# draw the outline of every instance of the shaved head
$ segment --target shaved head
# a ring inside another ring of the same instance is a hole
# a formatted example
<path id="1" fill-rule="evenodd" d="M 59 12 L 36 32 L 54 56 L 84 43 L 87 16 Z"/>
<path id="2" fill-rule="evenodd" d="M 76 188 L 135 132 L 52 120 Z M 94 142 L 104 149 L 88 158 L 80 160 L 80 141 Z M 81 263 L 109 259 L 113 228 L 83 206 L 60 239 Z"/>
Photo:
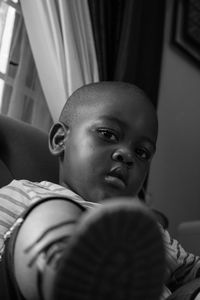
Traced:
<path id="1" fill-rule="evenodd" d="M 59 121 L 62 122 L 68 126 L 72 126 L 73 122 L 77 120 L 80 116 L 83 111 L 90 110 L 91 106 L 94 107 L 98 106 L 100 100 L 106 102 L 110 101 L 108 95 L 113 93 L 113 94 L 117 95 L 122 93 L 131 95 L 134 101 L 136 98 L 144 102 L 154 110 L 154 107 L 147 96 L 143 90 L 132 84 L 118 81 L 107 81 L 101 82 L 93 83 L 86 85 L 76 90 L 68 99 L 62 111 L 60 116 Z M 120 101 L 123 102 L 123 96 Z"/>

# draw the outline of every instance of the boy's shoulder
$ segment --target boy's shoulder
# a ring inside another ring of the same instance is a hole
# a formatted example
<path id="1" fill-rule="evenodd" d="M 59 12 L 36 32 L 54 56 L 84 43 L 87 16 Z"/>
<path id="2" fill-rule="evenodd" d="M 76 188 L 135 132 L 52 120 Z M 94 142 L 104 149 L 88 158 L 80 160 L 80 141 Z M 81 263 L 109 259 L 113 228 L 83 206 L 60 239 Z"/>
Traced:
<path id="1" fill-rule="evenodd" d="M 15 203 L 25 208 L 31 204 L 36 202 L 44 198 L 55 196 L 57 197 L 60 196 L 68 198 L 78 202 L 87 208 L 94 207 L 100 204 L 89 202 L 85 200 L 66 186 L 62 186 L 58 184 L 49 181 L 33 182 L 28 180 L 22 179 L 20 180 L 14 180 L 6 186 L 0 189 L 0 198 L 9 198 L 11 204 Z"/>

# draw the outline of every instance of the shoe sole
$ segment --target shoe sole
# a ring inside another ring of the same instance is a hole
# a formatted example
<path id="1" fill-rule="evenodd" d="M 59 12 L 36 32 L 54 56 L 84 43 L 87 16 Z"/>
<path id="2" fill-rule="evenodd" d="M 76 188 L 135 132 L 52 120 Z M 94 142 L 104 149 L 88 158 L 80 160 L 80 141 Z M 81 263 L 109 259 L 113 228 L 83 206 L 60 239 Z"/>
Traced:
<path id="1" fill-rule="evenodd" d="M 162 235 L 158 225 L 153 216 L 143 204 L 128 202 L 117 201 L 114 203 L 108 203 L 88 213 L 85 213 L 77 228 L 76 232 L 71 239 L 63 256 L 60 262 L 51 297 L 57 300 L 119 300 L 158 300 L 161 294 L 164 280 L 165 258 Z"/>

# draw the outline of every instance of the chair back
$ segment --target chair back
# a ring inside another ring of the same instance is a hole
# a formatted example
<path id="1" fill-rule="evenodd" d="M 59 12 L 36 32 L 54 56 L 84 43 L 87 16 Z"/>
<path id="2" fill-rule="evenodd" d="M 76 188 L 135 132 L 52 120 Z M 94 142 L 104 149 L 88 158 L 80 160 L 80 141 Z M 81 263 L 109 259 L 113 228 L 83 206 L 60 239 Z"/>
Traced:
<path id="1" fill-rule="evenodd" d="M 58 184 L 59 170 L 58 159 L 51 154 L 48 147 L 48 134 L 24 122 L 10 118 L 4 115 L 0 114 L 0 187 L 4 186 L 14 179 L 26 179 L 32 181 L 38 182 L 43 180 L 47 180 Z"/>

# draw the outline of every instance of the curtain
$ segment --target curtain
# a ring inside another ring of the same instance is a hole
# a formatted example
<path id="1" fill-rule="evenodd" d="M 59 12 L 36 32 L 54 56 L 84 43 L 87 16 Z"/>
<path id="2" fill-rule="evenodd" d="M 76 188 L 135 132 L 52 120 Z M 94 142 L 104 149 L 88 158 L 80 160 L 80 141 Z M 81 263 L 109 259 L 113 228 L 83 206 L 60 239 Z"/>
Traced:
<path id="1" fill-rule="evenodd" d="M 87 83 L 99 81 L 99 76 L 90 18 L 88 4 L 87 0 L 70 0 L 66 1 L 60 0 L 21 0 L 21 4 L 25 22 L 33 54 L 44 93 L 52 116 L 55 122 L 58 118 L 63 106 L 67 99 L 74 90 Z"/>
<path id="2" fill-rule="evenodd" d="M 120 80 L 135 83 L 146 91 L 156 106 L 159 86 L 160 65 L 162 49 L 162 41 L 165 7 L 165 0 L 125 0 L 64 0 L 21 0 L 22 10 L 28 36 L 28 40 L 25 31 L 21 34 L 23 47 L 21 45 L 21 59 L 17 69 L 26 69 L 35 74 L 34 67 L 35 62 L 39 78 L 32 79 L 32 86 L 37 93 L 39 105 L 35 106 L 30 95 L 20 103 L 20 90 L 16 90 L 10 102 L 9 114 L 18 116 L 21 105 L 25 107 L 26 118 L 23 111 L 23 119 L 30 119 L 30 111 L 36 112 L 32 118 L 34 122 L 38 122 L 37 117 L 40 113 L 44 116 L 51 115 L 54 121 L 58 119 L 61 110 L 66 100 L 74 90 L 84 84 L 101 80 Z M 28 48 L 29 42 L 35 60 L 31 62 Z M 15 69 L 14 63 L 8 68 Z M 41 99 L 46 98 L 47 104 Z M 22 81 L 26 79 L 21 75 Z M 7 95 L 11 92 L 8 88 Z M 20 88 L 24 85 L 19 84 Z"/>
<path id="3" fill-rule="evenodd" d="M 157 106 L 157 99 L 159 87 L 160 67 L 162 51 L 163 30 L 164 26 L 165 6 L 165 0 L 114 0 L 88 0 L 91 16 L 99 68 L 100 80 L 120 80 L 133 83 L 144 89 L 151 99 L 155 106 Z"/>
<path id="4" fill-rule="evenodd" d="M 165 10 L 165 0 L 104 0 L 88 0 L 92 23 L 98 63 L 100 80 L 119 80 L 129 82 L 135 84 L 144 90 L 150 98 L 155 107 L 157 107 L 158 99 L 161 60 L 162 54 Z M 146 189 L 148 182 L 148 175 L 143 187 L 138 196 L 143 200 L 147 201 Z"/>

